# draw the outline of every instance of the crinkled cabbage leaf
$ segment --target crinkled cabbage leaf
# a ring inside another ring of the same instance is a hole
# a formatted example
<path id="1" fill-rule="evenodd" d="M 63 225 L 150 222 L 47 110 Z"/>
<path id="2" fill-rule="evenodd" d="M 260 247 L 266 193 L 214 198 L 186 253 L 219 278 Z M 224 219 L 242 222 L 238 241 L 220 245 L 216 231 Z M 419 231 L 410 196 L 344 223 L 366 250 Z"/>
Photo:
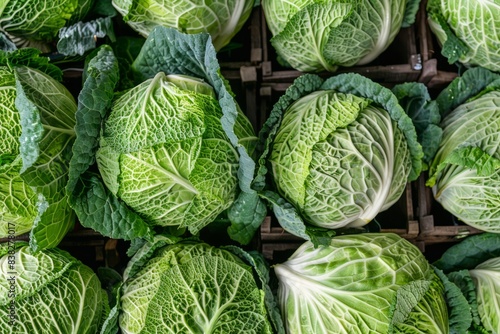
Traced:
<path id="1" fill-rule="evenodd" d="M 68 25 L 70 25 L 82 20 L 89 11 L 95 0 L 33 0 L 29 1 L 5 0 L 0 6 L 0 32 L 4 33 L 8 36 L 20 47 L 32 47 L 37 48 L 45 52 L 51 51 L 49 44 L 57 38 L 60 29 Z"/>

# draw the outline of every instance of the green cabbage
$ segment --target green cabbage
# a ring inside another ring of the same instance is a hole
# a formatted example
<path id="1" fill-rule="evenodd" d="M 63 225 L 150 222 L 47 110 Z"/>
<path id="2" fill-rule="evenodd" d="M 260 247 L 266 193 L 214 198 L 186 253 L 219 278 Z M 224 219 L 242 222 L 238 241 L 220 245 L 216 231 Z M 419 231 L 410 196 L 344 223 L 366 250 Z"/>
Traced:
<path id="1" fill-rule="evenodd" d="M 264 129 L 268 134 L 266 139 L 268 148 L 261 159 L 263 172 L 269 168 L 277 193 L 293 206 L 306 223 L 323 228 L 332 229 L 365 226 L 380 212 L 389 208 L 400 198 L 408 181 L 413 180 L 420 174 L 423 154 L 412 121 L 406 114 L 391 91 L 360 75 L 352 74 L 334 76 L 324 81 L 315 75 L 309 74 L 298 78 L 276 104 Z M 287 231 L 307 239 L 307 232 L 300 231 L 300 224 L 289 223 L 290 213 L 280 212 L 287 206 L 267 193 L 278 219 Z"/>
<path id="2" fill-rule="evenodd" d="M 273 333 L 272 316 L 268 313 L 273 304 L 269 303 L 270 291 L 259 267 L 250 255 L 236 247 L 218 248 L 196 240 L 188 240 L 180 241 L 161 237 L 157 237 L 154 242 L 144 244 L 131 259 L 124 272 L 123 281 L 118 291 L 117 305 L 111 311 L 105 326 L 106 331 L 118 325 L 122 333 L 197 333 L 201 334 L 210 333 L 228 334 L 233 333 Z"/>
<path id="3" fill-rule="evenodd" d="M 147 221 L 154 225 L 186 227 L 194 234 L 210 223 L 234 202 L 238 183 L 237 172 L 239 159 L 237 151 L 232 146 L 221 125 L 222 110 L 211 86 L 193 77 L 159 74 L 129 90 L 114 101 L 111 111 L 105 123 L 96 157 L 99 169 L 107 188 Z M 249 152 L 253 151 L 252 146 L 253 130 L 245 115 L 239 114 L 234 130 Z"/>
<path id="4" fill-rule="evenodd" d="M 45 52 L 51 51 L 48 44 L 54 41 L 58 35 L 60 29 L 64 27 L 75 23 L 79 21 L 88 13 L 94 2 L 93 0 L 34 0 L 30 1 L 8 0 L 4 0 L 0 5 L 0 32 L 4 33 L 8 36 L 20 47 L 35 47 Z"/>
<path id="5" fill-rule="evenodd" d="M 476 286 L 476 290 L 478 307 L 478 312 L 482 323 L 485 328 L 493 333 L 500 333 L 500 257 L 495 257 L 482 262 L 473 269 L 469 270 L 469 272 Z"/>
<path id="6" fill-rule="evenodd" d="M 271 43 L 276 50 L 281 62 L 302 72 L 336 71 L 339 66 L 347 67 L 357 65 L 362 65 L 372 62 L 391 44 L 402 27 L 406 27 L 413 24 L 420 0 L 397 0 L 388 2 L 377 0 L 352 0 L 344 1 L 330 0 L 324 1 L 302 0 L 289 1 L 277 0 L 262 0 L 262 7 L 265 14 L 267 24 L 272 34 Z"/>
<path id="7" fill-rule="evenodd" d="M 434 34 L 442 46 L 441 52 L 448 60 L 451 63 L 459 62 L 468 66 L 479 66 L 494 71 L 500 71 L 500 8 L 497 1 L 461 0 L 457 1 L 429 0 L 427 6 L 428 19 L 429 25 Z"/>
<path id="8" fill-rule="evenodd" d="M 71 146 L 75 137 L 74 128 L 75 122 L 76 102 L 68 90 L 58 81 L 39 69 L 54 70 L 37 57 L 38 51 L 25 49 L 11 53 L 0 53 L 0 116 L 2 120 L 0 128 L 0 234 L 2 238 L 16 236 L 29 232 L 31 245 L 35 249 L 54 247 L 74 225 L 74 213 L 68 203 L 65 188 L 68 177 L 69 160 L 71 156 Z M 23 61 L 35 67 L 23 66 Z"/>
<path id="9" fill-rule="evenodd" d="M 254 0 L 242 0 L 224 1 L 218 0 L 206 2 L 198 0 L 194 1 L 179 0 L 175 2 L 162 0 L 153 1 L 137 0 L 112 0 L 113 5 L 122 16 L 125 22 L 142 35 L 147 37 L 154 27 L 159 25 L 164 27 L 173 28 L 184 33 L 193 34 L 205 32 L 211 35 L 213 44 L 216 50 L 220 50 L 223 46 L 227 45 L 230 41 L 240 30 L 251 14 L 254 4 Z"/>
<path id="10" fill-rule="evenodd" d="M 15 241 L 0 245 L 0 334 L 21 333 L 40 334 L 44 333 L 59 334 L 93 334 L 98 333 L 103 321 L 109 310 L 107 294 L 101 287 L 101 283 L 93 271 L 66 252 L 56 248 L 33 252 L 25 242 Z"/>
<path id="11" fill-rule="evenodd" d="M 219 217 L 232 238 L 243 244 L 249 243 L 266 215 L 266 207 L 250 184 L 255 166 L 253 155 L 257 141 L 252 125 L 237 104 L 228 84 L 221 74 L 215 51 L 208 34 L 185 34 L 171 28 L 157 26 L 149 35 L 129 69 L 133 75 L 121 76 L 117 57 L 110 46 L 104 44 L 89 61 L 84 75 L 85 81 L 79 96 L 79 108 L 77 112 L 76 135 L 67 188 L 71 205 L 75 210 L 82 225 L 91 228 L 109 237 L 131 240 L 137 237 L 149 239 L 157 232 L 182 233 L 187 229 L 195 234 Z M 133 88 L 117 93 L 119 83 L 124 77 L 129 85 L 133 77 Z M 242 203 L 249 205 L 243 208 Z"/>
<path id="12" fill-rule="evenodd" d="M 427 185 L 432 187 L 435 199 L 447 210 L 465 223 L 482 230 L 493 232 L 500 232 L 500 213 L 497 209 L 500 204 L 500 129 L 500 76 L 492 73 L 485 69 L 475 68 L 467 71 L 448 86 L 437 98 L 443 117 L 441 124 L 443 131 L 442 141 L 430 167 Z"/>
<path id="13" fill-rule="evenodd" d="M 286 262 L 273 266 L 279 281 L 278 292 L 278 299 L 282 314 L 288 333 L 343 333 L 347 334 L 384 333 L 448 333 L 448 316 L 443 284 L 418 248 L 396 234 L 376 233 L 365 233 L 333 237 L 329 245 L 315 248 L 309 240 L 301 245 Z"/>

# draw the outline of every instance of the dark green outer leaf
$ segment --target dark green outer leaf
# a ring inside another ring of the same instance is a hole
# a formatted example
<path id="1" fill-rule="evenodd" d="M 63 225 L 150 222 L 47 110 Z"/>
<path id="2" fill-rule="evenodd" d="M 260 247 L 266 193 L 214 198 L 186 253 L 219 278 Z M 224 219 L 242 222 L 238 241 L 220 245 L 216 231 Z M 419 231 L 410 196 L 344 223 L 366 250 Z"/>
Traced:
<path id="1" fill-rule="evenodd" d="M 114 7 L 111 0 L 102 0 L 98 1 L 94 1 L 93 7 L 91 9 L 89 13 L 89 16 L 107 16 L 114 17 L 118 14 L 116 9 Z"/>
<path id="2" fill-rule="evenodd" d="M 308 239 L 313 243 L 314 247 L 325 246 L 330 245 L 333 237 L 339 234 L 341 234 L 340 230 L 334 230 L 307 225 L 306 226 L 306 234 L 308 235 Z M 360 233 L 353 230 L 351 231 L 345 231 L 349 233 L 349 234 L 354 233 Z"/>
<path id="3" fill-rule="evenodd" d="M 496 80 L 500 79 L 500 75 L 494 73 L 484 68 L 476 67 L 477 68 L 472 68 L 465 71 L 462 76 L 456 78 L 439 94 L 436 100 L 439 106 L 440 111 L 442 118 L 450 112 L 469 99 L 477 95 Z"/>
<path id="4" fill-rule="evenodd" d="M 79 178 L 89 167 L 95 163 L 95 155 L 98 148 L 101 125 L 101 123 L 111 106 L 115 87 L 118 81 L 119 77 L 118 63 L 110 47 L 104 45 L 90 62 L 87 68 L 86 78 L 81 91 L 78 97 L 78 108 L 76 112 L 76 123 L 75 127 L 76 137 L 73 147 L 73 156 L 70 162 L 67 190 L 69 194 L 73 193 Z"/>
<path id="5" fill-rule="evenodd" d="M 212 80 L 212 75 L 207 72 L 214 70 L 218 72 L 219 67 L 216 56 L 215 51 L 210 43 L 210 38 L 208 34 L 195 34 L 189 35 L 180 33 L 174 29 L 162 27 L 156 27 L 149 35 L 140 53 L 132 65 L 132 69 L 135 73 L 138 81 L 143 81 L 147 79 L 152 78 L 159 72 L 163 72 L 167 74 L 183 74 L 207 80 L 213 87 Z"/>
<path id="6" fill-rule="evenodd" d="M 490 233 L 484 233 L 467 237 L 459 243 L 452 246 L 446 251 L 445 251 L 440 259 L 433 264 L 437 267 L 447 273 L 463 269 L 472 269 L 486 260 L 491 258 L 500 256 L 500 234 Z"/>
<path id="7" fill-rule="evenodd" d="M 426 86 L 424 84 L 415 82 L 409 82 L 407 83 L 399 84 L 393 87 L 392 91 L 396 96 L 400 104 L 408 115 L 412 120 L 416 130 L 419 143 L 421 144 L 424 154 L 424 162 L 428 165 L 438 149 L 442 136 L 442 129 L 438 126 L 441 120 L 441 116 L 439 112 L 439 108 L 435 100 L 432 101 Z"/>
<path id="8" fill-rule="evenodd" d="M 86 172 L 80 176 L 78 185 L 75 188 L 73 195 L 70 199 L 70 204 L 77 214 L 81 224 L 85 227 L 94 229 L 104 235 L 112 238 L 130 240 L 139 237 L 150 239 L 152 236 L 152 232 L 149 226 L 145 221 L 111 193 L 104 185 L 99 176 L 90 172 Z"/>
<path id="9" fill-rule="evenodd" d="M 268 190 L 261 192 L 261 196 L 269 203 L 272 205 L 273 211 L 281 227 L 286 231 L 294 235 L 306 240 L 310 240 L 310 236 L 307 232 L 306 227 L 303 220 L 293 205 L 288 202 L 272 191 Z"/>
<path id="10" fill-rule="evenodd" d="M 403 21 L 401 27 L 403 28 L 411 26 L 415 21 L 417 13 L 419 9 L 420 4 L 421 0 L 408 0 L 406 4 Z"/>
<path id="11" fill-rule="evenodd" d="M 126 252 L 127 256 L 130 257 L 131 257 L 143 247 L 148 241 L 148 240 L 141 238 L 136 238 L 132 240 L 131 241 L 130 245 Z"/>
<path id="12" fill-rule="evenodd" d="M 325 81 L 321 87 L 323 89 L 332 89 L 344 93 L 348 93 L 363 97 L 371 100 L 388 111 L 392 119 L 397 123 L 400 130 L 404 133 L 411 156 L 412 162 L 412 170 L 408 178 L 408 181 L 416 180 L 420 174 L 422 169 L 422 163 L 423 153 L 422 148 L 418 141 L 416 131 L 411 119 L 399 104 L 398 98 L 388 89 L 361 75 L 354 73 L 345 73 L 330 78 Z"/>
<path id="13" fill-rule="evenodd" d="M 70 197 L 70 204 L 75 211 L 82 225 L 95 230 L 108 237 L 129 240 L 139 237 L 151 238 L 152 231 L 147 223 L 107 189 L 100 177 L 88 171 L 89 167 L 95 163 L 95 154 L 97 150 L 102 121 L 111 105 L 115 87 L 119 77 L 117 61 L 110 47 L 104 45 L 89 63 L 86 74 L 86 79 L 80 95 L 76 117 L 76 126 L 75 130 L 77 135 L 73 148 L 73 156 L 70 162 L 69 180 L 67 186 L 67 192 Z"/>
<path id="14" fill-rule="evenodd" d="M 431 99 L 427 88 L 424 84 L 415 82 L 408 82 L 406 83 L 398 84 L 392 88 L 392 91 L 397 98 L 400 104 L 413 121 L 417 132 L 419 133 L 425 130 L 429 124 L 440 124 L 441 118 L 437 104 Z"/>
<path id="15" fill-rule="evenodd" d="M 122 284 L 122 276 L 115 270 L 109 267 L 99 267 L 97 270 L 97 274 L 101 282 L 103 289 L 111 294 L 115 290 L 116 286 Z M 110 304 L 115 304 L 114 296 L 110 296 L 113 297 L 109 299 Z"/>
<path id="16" fill-rule="evenodd" d="M 423 170 L 427 170 L 433 158 L 436 154 L 442 139 L 443 133 L 443 129 L 437 125 L 431 123 L 419 136 L 419 140 L 421 144 L 424 155 L 423 160 L 425 164 L 422 166 Z"/>
<path id="17" fill-rule="evenodd" d="M 70 56 L 84 55 L 88 51 L 96 48 L 97 38 L 103 38 L 107 36 L 113 43 L 116 40 L 113 28 L 111 17 L 104 18 L 100 18 L 89 22 L 80 22 L 68 27 L 64 27 L 59 30 L 59 39 L 57 45 L 58 52 L 65 55 Z"/>
<path id="18" fill-rule="evenodd" d="M 451 28 L 448 24 L 444 16 L 439 13 L 434 13 L 433 16 L 434 18 L 439 24 L 445 33 L 446 35 L 446 40 L 442 46 L 441 53 L 447 58 L 449 63 L 452 64 L 460 60 L 462 56 L 466 55 L 469 50 L 468 46 L 457 37 Z"/>
<path id="19" fill-rule="evenodd" d="M 134 79 L 134 75 L 130 68 L 133 62 L 138 55 L 145 41 L 145 39 L 141 37 L 129 37 L 121 36 L 111 45 L 117 59 L 120 70 L 120 80 L 118 83 L 117 91 L 123 91 L 127 89 L 131 88 L 135 86 Z"/>
<path id="20" fill-rule="evenodd" d="M 478 309 L 476 290 L 476 287 L 470 274 L 468 270 L 465 269 L 453 272 L 452 272 L 447 275 L 448 280 L 457 286 L 468 303 L 469 311 L 471 317 L 472 325 L 481 326 L 481 321 Z M 435 268 L 436 271 L 440 269 Z"/>
<path id="21" fill-rule="evenodd" d="M 455 283 L 450 281 L 446 275 L 441 270 L 434 267 L 434 270 L 443 283 L 445 288 L 445 295 L 448 307 L 449 321 L 450 334 L 461 334 L 466 332 L 470 327 L 472 323 L 472 316 L 469 304 L 466 298 L 459 287 Z"/>
<path id="22" fill-rule="evenodd" d="M 246 245 L 250 243 L 255 232 L 259 228 L 267 213 L 267 209 L 265 205 L 261 200 L 257 192 L 241 192 L 234 204 L 228 209 L 228 217 L 231 222 L 231 226 L 227 230 L 231 238 L 243 245 Z M 250 220 L 249 217 L 253 217 Z"/>

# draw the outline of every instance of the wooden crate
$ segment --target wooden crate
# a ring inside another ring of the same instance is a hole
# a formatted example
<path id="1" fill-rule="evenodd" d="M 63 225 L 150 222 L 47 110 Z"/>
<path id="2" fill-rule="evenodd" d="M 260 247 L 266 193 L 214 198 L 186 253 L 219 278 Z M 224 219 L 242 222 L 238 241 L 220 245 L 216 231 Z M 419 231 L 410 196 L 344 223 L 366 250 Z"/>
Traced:
<path id="1" fill-rule="evenodd" d="M 402 28 L 389 48 L 385 51 L 374 61 L 367 65 L 339 68 L 335 73 L 325 72 L 319 73 L 320 76 L 328 77 L 336 73 L 352 72 L 361 74 L 375 81 L 382 83 L 399 83 L 411 81 L 428 80 L 422 76 L 423 72 L 423 65 L 422 60 L 417 43 L 417 28 L 415 24 L 407 28 Z M 276 53 L 270 42 L 272 35 L 267 26 L 264 13 L 261 9 L 262 20 L 261 18 L 262 47 L 263 55 L 261 67 L 261 81 L 265 83 L 270 82 L 274 83 L 281 82 L 290 82 L 302 74 L 302 72 L 281 66 L 277 61 Z"/>
<path id="2" fill-rule="evenodd" d="M 419 224 L 420 232 L 417 239 L 417 243 L 422 251 L 425 251 L 426 246 L 442 243 L 447 243 L 458 242 L 463 238 L 470 235 L 478 234 L 483 232 L 460 221 L 450 213 L 448 212 L 434 199 L 431 188 L 425 185 L 427 174 L 423 173 L 416 182 L 417 186 L 417 198 L 418 202 L 416 211 Z"/>
<path id="3" fill-rule="evenodd" d="M 412 183 L 408 183 L 404 192 L 397 203 L 387 210 L 378 214 L 374 220 L 380 224 L 380 232 L 397 234 L 411 242 L 417 245 L 417 238 L 419 234 L 419 224 L 414 215 L 414 187 Z M 278 263 L 287 259 L 305 240 L 302 239 L 285 231 L 279 224 L 277 220 L 274 216 L 270 215 L 264 221 L 260 229 L 260 237 L 259 250 L 270 263 Z"/>
<path id="4" fill-rule="evenodd" d="M 105 267 L 116 268 L 123 264 L 125 251 L 121 249 L 127 247 L 124 243 L 125 242 L 102 236 L 101 234 L 90 229 L 83 228 L 77 224 L 74 230 L 67 233 L 57 247 L 67 251 L 74 257 L 94 270 L 100 267 Z M 22 241 L 29 242 L 29 233 L 14 237 L 14 242 Z M 8 238 L 0 238 L 0 243 L 8 242 Z"/>
<path id="5" fill-rule="evenodd" d="M 458 67 L 448 63 L 448 61 L 445 57 L 441 55 L 441 48 L 437 40 L 430 29 L 427 19 L 426 8 L 427 0 L 422 0 L 420 4 L 416 25 L 418 30 L 418 35 L 423 68 L 421 77 L 419 81 L 425 84 L 431 92 L 434 95 L 447 86 L 452 80 L 458 76 Z"/>

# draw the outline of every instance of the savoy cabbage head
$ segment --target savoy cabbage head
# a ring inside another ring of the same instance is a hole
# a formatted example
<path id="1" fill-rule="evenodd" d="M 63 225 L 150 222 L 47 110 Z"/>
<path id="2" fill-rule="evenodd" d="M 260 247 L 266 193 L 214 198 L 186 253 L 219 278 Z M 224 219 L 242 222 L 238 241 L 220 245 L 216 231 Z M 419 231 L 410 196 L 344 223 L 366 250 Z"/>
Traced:
<path id="1" fill-rule="evenodd" d="M 136 76 L 132 88 L 117 92 L 121 78 L 117 57 L 109 45 L 103 45 L 89 61 L 77 111 L 76 136 L 70 168 L 70 177 L 67 188 L 71 204 L 83 226 L 92 228 L 110 237 L 130 240 L 139 237 L 149 238 L 157 232 L 183 233 L 186 229 L 194 235 L 221 215 L 231 220 L 230 237 L 244 244 L 248 243 L 265 216 L 266 210 L 257 193 L 250 186 L 255 164 L 252 157 L 257 138 L 250 122 L 240 109 L 226 80 L 221 76 L 215 50 L 207 33 L 185 34 L 174 29 L 158 26 L 149 35 L 129 70 Z M 241 210 L 241 201 L 250 205 Z"/>
<path id="2" fill-rule="evenodd" d="M 82 20 L 92 7 L 94 0 L 32 0 L 28 1 L 8 0 L 4 0 L 0 5 L 0 31 L 8 36 L 20 47 L 35 47 L 45 52 L 52 50 L 48 44 L 55 41 L 61 28 Z"/>
<path id="3" fill-rule="evenodd" d="M 71 147 L 75 137 L 74 128 L 77 105 L 72 95 L 59 81 L 62 76 L 59 69 L 49 64 L 47 59 L 38 56 L 39 51 L 34 49 L 24 49 L 11 52 L 0 52 L 0 116 L 2 120 L 0 127 L 0 237 L 17 236 L 29 232 L 31 245 L 35 249 L 39 249 L 56 246 L 74 225 L 74 213 L 69 205 L 65 190 L 71 154 Z"/>
<path id="4" fill-rule="evenodd" d="M 142 333 L 195 333 L 204 334 L 257 333 L 261 334 L 282 333 L 283 327 L 268 285 L 268 272 L 260 257 L 256 254 L 252 255 L 236 247 L 218 248 L 197 240 L 182 240 L 157 236 L 154 241 L 143 244 L 128 263 L 123 275 L 123 280 L 117 290 L 117 303 L 111 311 L 104 328 L 106 333 L 114 333 L 119 328 L 123 334 Z"/>
<path id="5" fill-rule="evenodd" d="M 95 273 L 88 267 L 66 252 L 57 248 L 43 250 L 34 253 L 26 242 L 16 241 L 14 245 L 10 243 L 3 243 L 0 248 L 0 333 L 65 334 L 69 333 L 80 334 L 93 334 L 98 333 L 109 310 L 107 294 L 101 287 L 101 283 Z"/>
<path id="6" fill-rule="evenodd" d="M 348 67 L 356 65 L 363 65 L 371 62 L 379 56 L 391 44 L 401 28 L 411 25 L 414 21 L 420 0 L 396 0 L 392 1 L 370 0 L 355 0 L 343 1 L 329 0 L 325 1 L 303 0 L 286 1 L 282 0 L 262 0 L 262 7 L 265 14 L 267 24 L 272 34 L 271 43 L 275 49 L 282 63 L 303 72 L 336 71 L 339 66 Z"/>
<path id="7" fill-rule="evenodd" d="M 343 333 L 347 334 L 384 333 L 448 333 L 448 316 L 443 284 L 418 248 L 406 240 L 394 234 L 382 233 L 365 233 L 333 237 L 329 245 L 316 247 L 308 241 L 301 245 L 287 261 L 273 266 L 279 282 L 278 291 L 278 301 L 286 327 L 287 333 L 299 334 L 314 333 Z"/>
<path id="8" fill-rule="evenodd" d="M 484 231 L 495 232 L 500 232 L 500 214 L 498 210 L 500 202 L 500 76 L 482 68 L 473 68 L 466 71 L 441 92 L 437 99 L 443 118 L 440 125 L 443 129 L 443 136 L 437 152 L 430 166 L 427 185 L 432 187 L 434 198 L 448 211 L 465 223 Z"/>
<path id="9" fill-rule="evenodd" d="M 449 63 L 459 62 L 467 66 L 479 66 L 496 72 L 500 71 L 500 7 L 498 1 L 456 0 L 458 1 L 429 0 L 426 9 L 428 16 L 429 26 L 442 47 L 441 52 L 448 59 Z"/>
<path id="10" fill-rule="evenodd" d="M 220 0 L 208 1 L 189 1 L 181 0 L 174 3 L 164 0 L 151 1 L 139 0 L 113 0 L 112 4 L 123 17 L 124 21 L 143 36 L 147 37 L 152 30 L 158 25 L 175 29 L 183 33 L 194 34 L 203 32 L 211 35 L 212 41 L 216 50 L 219 50 L 230 42 L 233 37 L 238 33 L 250 16 L 254 5 L 254 0 L 242 0 L 224 1 Z"/>
<path id="11" fill-rule="evenodd" d="M 292 233 L 309 240 L 303 223 L 297 222 L 297 217 L 314 226 L 329 229 L 363 226 L 368 223 L 380 212 L 390 207 L 400 198 L 408 181 L 416 179 L 421 171 L 423 154 L 412 122 L 390 90 L 360 75 L 354 74 L 343 74 L 324 80 L 315 75 L 307 74 L 298 78 L 274 106 L 270 116 L 264 127 L 267 149 L 261 157 L 260 171 L 264 174 L 269 171 L 274 189 L 260 182 L 260 174 L 256 178 L 255 185 L 276 192 L 284 198 L 279 198 L 269 191 L 264 191 L 264 196 L 271 201 L 275 213 L 281 225 Z M 293 217 L 291 207 L 295 208 L 297 216 Z"/>
<path id="12" fill-rule="evenodd" d="M 152 225 L 186 227 L 194 234 L 214 220 L 223 211 L 229 208 L 236 198 L 238 182 L 237 175 L 239 156 L 223 129 L 221 122 L 222 110 L 211 86 L 201 80 L 188 76 L 168 75 L 160 71 L 156 76 L 129 90 L 114 101 L 109 115 L 104 123 L 99 148 L 96 155 L 99 170 L 108 189 Z M 248 152 L 252 152 L 256 139 L 251 124 L 241 112 L 236 119 L 234 131 Z"/>

